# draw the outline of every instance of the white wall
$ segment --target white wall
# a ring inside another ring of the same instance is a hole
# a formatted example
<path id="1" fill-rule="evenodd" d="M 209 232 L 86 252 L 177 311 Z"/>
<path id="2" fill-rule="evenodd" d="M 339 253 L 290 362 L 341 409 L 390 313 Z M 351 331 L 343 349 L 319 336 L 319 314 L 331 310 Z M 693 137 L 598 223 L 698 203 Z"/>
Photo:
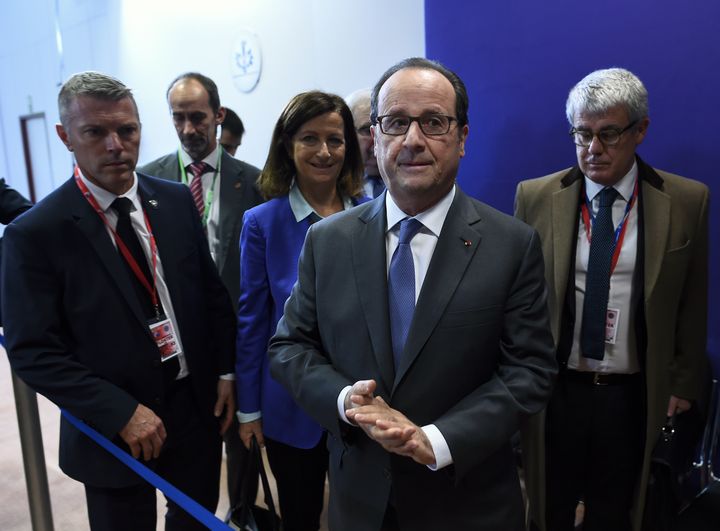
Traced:
<path id="1" fill-rule="evenodd" d="M 243 119 L 247 132 L 237 156 L 260 167 L 264 162 L 272 129 L 281 110 L 293 95 L 304 90 L 320 89 L 344 96 L 359 87 L 371 86 L 385 69 L 402 58 L 424 54 L 424 0 L 304 0 L 207 0 L 191 2 L 184 0 L 4 0 L 0 20 L 0 174 L 22 193 L 28 193 L 18 117 L 31 112 L 46 112 L 56 185 L 70 176 L 71 158 L 54 133 L 54 124 L 57 120 L 56 98 L 59 84 L 73 73 L 84 70 L 99 70 L 115 76 L 134 89 L 143 127 L 140 162 L 146 162 L 177 148 L 177 141 L 165 100 L 166 86 L 177 74 L 194 69 L 214 79 L 219 87 L 222 103 L 234 109 Z M 233 84 L 231 67 L 232 49 L 240 27 L 257 33 L 262 47 L 263 72 L 254 92 L 240 93 Z M 402 21 L 402 31 L 382 33 L 381 28 L 394 21 Z M 62 57 L 56 43 L 56 20 L 62 36 Z"/>

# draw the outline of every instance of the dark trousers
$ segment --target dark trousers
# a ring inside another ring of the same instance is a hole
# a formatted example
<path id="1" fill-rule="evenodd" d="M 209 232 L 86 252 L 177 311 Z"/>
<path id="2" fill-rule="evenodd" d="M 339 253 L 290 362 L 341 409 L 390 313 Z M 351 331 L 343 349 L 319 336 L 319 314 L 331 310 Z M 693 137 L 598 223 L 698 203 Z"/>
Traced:
<path id="1" fill-rule="evenodd" d="M 319 443 L 312 449 L 299 449 L 264 437 L 269 464 L 277 484 L 280 511 L 283 524 L 283 531 L 317 531 L 320 526 L 320 518 L 324 502 L 324 489 L 329 457 L 326 445 L 326 435 L 324 434 Z"/>
<path id="2" fill-rule="evenodd" d="M 630 510 L 642 462 L 645 425 L 641 376 L 627 377 L 622 382 L 605 385 L 595 385 L 588 381 L 576 381 L 561 373 L 548 409 L 548 445 L 546 478 L 547 490 L 547 531 L 573 531 L 576 506 L 580 500 L 584 500 L 585 509 L 582 531 L 631 531 Z"/>
<path id="3" fill-rule="evenodd" d="M 193 395 L 190 383 L 186 378 L 166 394 L 167 411 L 163 420 L 168 435 L 159 458 L 148 463 L 156 473 L 193 499 L 214 513 L 218 500 L 222 441 L 217 428 L 211 426 L 206 419 L 202 418 Z M 156 490 L 144 481 L 137 485 L 121 489 L 85 486 L 90 526 L 93 531 L 156 531 Z M 165 521 L 167 531 L 206 530 L 205 526 L 200 524 L 172 501 L 168 500 Z"/>

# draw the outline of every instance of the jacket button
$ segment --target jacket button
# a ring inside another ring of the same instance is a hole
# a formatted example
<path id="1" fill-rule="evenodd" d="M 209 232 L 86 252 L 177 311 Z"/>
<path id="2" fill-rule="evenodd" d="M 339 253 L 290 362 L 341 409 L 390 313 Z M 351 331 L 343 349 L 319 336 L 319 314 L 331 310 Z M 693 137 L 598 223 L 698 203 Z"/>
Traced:
<path id="1" fill-rule="evenodd" d="M 392 477 L 391 471 L 387 468 L 384 468 L 383 471 L 383 476 L 386 480 L 391 481 Z"/>

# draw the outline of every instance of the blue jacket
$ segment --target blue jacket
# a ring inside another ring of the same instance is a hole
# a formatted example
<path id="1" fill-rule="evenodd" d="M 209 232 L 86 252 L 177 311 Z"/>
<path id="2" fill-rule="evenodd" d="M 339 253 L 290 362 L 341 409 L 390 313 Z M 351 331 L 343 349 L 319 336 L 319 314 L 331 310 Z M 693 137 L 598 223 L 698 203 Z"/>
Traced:
<path id="1" fill-rule="evenodd" d="M 299 407 L 285 390 L 269 375 L 267 346 L 283 313 L 284 305 L 297 279 L 297 264 L 310 223 L 309 217 L 297 222 L 290 206 L 289 197 L 284 195 L 245 211 L 240 239 L 241 265 L 236 364 L 238 403 L 238 409 L 245 413 L 262 411 L 263 433 L 271 439 L 299 448 L 312 448 L 319 442 L 323 429 Z M 354 202 L 366 202 L 367 197 Z"/>

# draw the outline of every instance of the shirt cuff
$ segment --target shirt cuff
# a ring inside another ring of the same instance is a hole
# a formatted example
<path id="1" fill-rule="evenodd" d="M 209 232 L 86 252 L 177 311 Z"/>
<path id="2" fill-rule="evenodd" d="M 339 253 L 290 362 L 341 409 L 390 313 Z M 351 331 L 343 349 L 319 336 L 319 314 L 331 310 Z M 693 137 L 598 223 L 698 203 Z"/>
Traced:
<path id="1" fill-rule="evenodd" d="M 342 389 L 338 396 L 337 403 L 338 416 L 347 424 L 355 426 L 347 417 L 345 411 L 345 405 L 344 407 L 346 397 L 352 388 L 352 386 L 348 385 Z"/>
<path id="2" fill-rule="evenodd" d="M 234 373 L 226 373 L 228 374 L 223 374 L 219 376 L 219 380 L 235 381 L 236 377 Z"/>
<path id="3" fill-rule="evenodd" d="M 430 470 L 437 471 L 453 463 L 453 461 L 450 450 L 444 437 L 438 428 L 432 423 L 421 428 L 427 436 L 432 448 L 436 461 L 434 465 L 427 465 Z"/>
<path id="4" fill-rule="evenodd" d="M 236 415 L 239 423 L 247 423 L 261 419 L 262 415 L 261 411 L 258 411 L 250 413 L 244 413 L 240 411 L 236 411 Z"/>

